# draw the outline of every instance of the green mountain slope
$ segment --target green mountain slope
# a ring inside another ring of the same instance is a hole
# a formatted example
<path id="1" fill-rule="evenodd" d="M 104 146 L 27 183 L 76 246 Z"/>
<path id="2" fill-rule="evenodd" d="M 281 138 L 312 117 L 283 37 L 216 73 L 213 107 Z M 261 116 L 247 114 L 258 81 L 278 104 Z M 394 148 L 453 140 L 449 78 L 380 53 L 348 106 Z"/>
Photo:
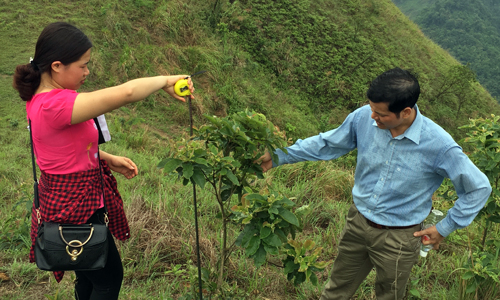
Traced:
<path id="1" fill-rule="evenodd" d="M 163 73 L 190 73 L 204 69 L 210 72 L 197 79 L 197 113 L 223 114 L 248 107 L 266 113 L 278 126 L 288 129 L 294 137 L 301 137 L 337 126 L 346 114 L 366 101 L 364 93 L 370 80 L 383 71 L 396 66 L 413 69 L 420 74 L 423 92 L 421 102 L 422 111 L 452 132 L 470 116 L 497 109 L 489 95 L 480 88 L 474 94 L 474 101 L 462 108 L 460 117 L 451 117 L 459 105 L 452 94 L 444 103 L 432 103 L 440 76 L 446 73 L 449 66 L 458 64 L 453 58 L 431 41 L 389 1 L 342 0 L 338 1 L 238 1 L 231 4 L 226 1 L 199 2 L 195 1 L 80 1 L 57 3 L 38 1 L 26 5 L 22 2 L 4 0 L 0 11 L 2 18 L 0 30 L 0 71 L 5 81 L 9 81 L 15 65 L 28 62 L 33 53 L 34 42 L 45 24 L 58 20 L 70 21 L 81 27 L 93 39 L 92 71 L 87 90 L 119 83 L 132 78 Z M 168 126 L 186 125 L 186 119 L 176 112 L 185 112 L 185 107 L 178 103 L 166 105 L 159 103 L 159 110 L 148 110 L 148 106 L 155 106 L 163 97 L 159 95 L 135 106 L 151 125 L 165 131 Z M 158 123 L 154 122 L 169 114 L 173 115 Z"/>
<path id="2" fill-rule="evenodd" d="M 447 72 L 447 67 L 458 64 L 447 53 L 423 36 L 419 29 L 404 16 L 388 1 L 326 1 L 280 1 L 276 2 L 244 1 L 237 2 L 231 10 L 231 15 L 221 20 L 228 23 L 228 31 L 253 58 L 271 72 L 277 79 L 281 90 L 291 90 L 309 96 L 308 106 L 315 115 L 325 118 L 324 113 L 343 107 L 350 111 L 366 101 L 364 94 L 369 81 L 384 70 L 397 66 L 413 69 L 420 74 L 423 91 L 421 101 L 423 112 L 450 129 L 461 122 L 449 117 L 457 104 L 455 99 L 447 99 L 445 107 L 434 99 L 439 85 L 438 78 Z M 482 100 L 470 101 L 480 105 L 474 108 L 470 107 L 467 114 L 493 105 L 489 96 L 479 92 L 471 97 L 485 99 L 486 107 L 479 104 Z"/>
<path id="3" fill-rule="evenodd" d="M 407 0 L 393 0 L 393 3 L 397 5 L 403 12 L 413 20 L 421 11 L 434 4 L 434 3 L 439 0 L 423 0 L 419 1 Z"/>
<path id="4" fill-rule="evenodd" d="M 499 15 L 500 7 L 497 2 L 489 0 L 437 0 L 427 1 L 393 0 L 398 7 L 421 27 L 424 33 L 448 51 L 462 63 L 470 63 L 472 68 L 477 74 L 479 80 L 497 100 L 500 95 L 500 88 L 497 83 L 500 78 L 500 20 Z"/>

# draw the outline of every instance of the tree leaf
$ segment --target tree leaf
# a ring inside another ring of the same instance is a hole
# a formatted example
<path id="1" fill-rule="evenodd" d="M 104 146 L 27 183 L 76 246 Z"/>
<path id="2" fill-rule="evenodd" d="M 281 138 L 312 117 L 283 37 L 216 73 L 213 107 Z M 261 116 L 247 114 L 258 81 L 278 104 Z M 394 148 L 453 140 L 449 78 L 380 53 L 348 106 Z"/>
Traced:
<path id="1" fill-rule="evenodd" d="M 206 165 L 208 165 L 208 161 L 203 158 L 195 158 L 194 161 L 199 164 Z"/>
<path id="2" fill-rule="evenodd" d="M 300 218 L 309 214 L 313 211 L 312 210 L 309 205 L 303 205 L 295 210 L 294 214 L 299 218 Z"/>
<path id="3" fill-rule="evenodd" d="M 411 295 L 420 299 L 421 299 L 421 295 L 417 289 L 410 289 L 409 292 Z"/>
<path id="4" fill-rule="evenodd" d="M 263 239 L 267 238 L 271 233 L 272 231 L 273 230 L 269 227 L 262 227 L 260 231 L 260 238 Z"/>
<path id="5" fill-rule="evenodd" d="M 246 197 L 247 200 L 252 200 L 261 202 L 266 203 L 267 203 L 267 198 L 266 196 L 255 193 L 251 194 L 248 194 Z"/>
<path id="6" fill-rule="evenodd" d="M 274 231 L 275 235 L 277 235 L 283 243 L 286 243 L 287 242 L 287 238 L 285 234 L 282 229 L 278 228 L 277 227 Z"/>
<path id="7" fill-rule="evenodd" d="M 226 174 L 227 178 L 231 180 L 231 181 L 234 185 L 238 185 L 240 184 L 237 178 L 232 172 L 232 171 L 228 169 Z"/>
<path id="8" fill-rule="evenodd" d="M 218 149 L 213 144 L 209 144 L 209 147 L 208 145 L 210 152 L 211 150 L 212 154 L 217 155 L 218 153 Z"/>
<path id="9" fill-rule="evenodd" d="M 288 261 L 285 265 L 284 273 L 287 274 L 299 269 L 300 266 L 292 261 Z"/>
<path id="10" fill-rule="evenodd" d="M 290 230 L 290 234 L 293 240 L 294 239 L 296 238 L 296 232 L 295 227 L 291 226 L 290 225 L 289 232 Z"/>
<path id="11" fill-rule="evenodd" d="M 307 250 L 312 250 L 310 249 L 314 248 L 315 245 L 314 241 L 310 240 L 306 240 L 303 245 L 303 247 Z"/>
<path id="12" fill-rule="evenodd" d="M 242 244 L 244 235 L 244 231 L 240 232 L 240 233 L 235 241 L 235 245 L 241 247 L 242 247 Z"/>
<path id="13" fill-rule="evenodd" d="M 282 199 L 277 201 L 276 204 L 283 205 L 285 205 L 287 207 L 291 207 L 295 206 L 295 203 L 287 198 L 285 197 Z"/>
<path id="14" fill-rule="evenodd" d="M 195 149 L 193 152 L 194 158 L 195 156 L 195 161 L 199 158 L 206 155 L 207 153 L 205 149 Z"/>
<path id="15" fill-rule="evenodd" d="M 487 219 L 490 221 L 496 223 L 500 223 L 500 216 L 496 215 L 492 216 L 491 216 Z"/>
<path id="16" fill-rule="evenodd" d="M 220 124 L 220 119 L 214 116 L 210 116 L 205 114 L 204 117 L 209 120 L 212 124 L 216 125 Z"/>
<path id="17" fill-rule="evenodd" d="M 278 207 L 277 207 L 273 205 L 274 206 L 271 206 L 268 210 L 269 214 L 273 214 L 277 215 L 279 214 Z"/>
<path id="18" fill-rule="evenodd" d="M 248 244 L 248 246 L 246 249 L 246 253 L 247 257 L 251 256 L 256 253 L 259 248 L 260 244 L 261 244 L 261 240 L 259 236 L 252 236 Z"/>
<path id="19" fill-rule="evenodd" d="M 475 281 L 473 281 L 473 282 L 467 285 L 466 293 L 471 293 L 475 291 L 477 286 L 477 282 Z"/>
<path id="20" fill-rule="evenodd" d="M 320 270 L 322 270 L 332 261 L 323 261 L 321 262 L 317 262 L 313 264 L 314 267 Z"/>
<path id="21" fill-rule="evenodd" d="M 187 179 L 190 179 L 192 177 L 193 173 L 193 166 L 192 164 L 188 162 L 184 162 L 183 164 L 182 162 L 183 173 L 183 177 Z"/>
<path id="22" fill-rule="evenodd" d="M 242 224 L 246 225 L 247 224 L 251 223 L 251 221 L 253 217 L 254 216 L 250 215 L 249 216 L 245 218 L 242 220 Z"/>
<path id="23" fill-rule="evenodd" d="M 267 253 L 263 245 L 261 245 L 256 252 L 254 256 L 254 263 L 257 268 L 258 268 L 266 262 L 266 255 Z"/>
<path id="24" fill-rule="evenodd" d="M 264 248 L 266 251 L 268 253 L 272 255 L 279 255 L 279 251 L 277 247 L 267 246 L 269 245 L 264 244 Z"/>
<path id="25" fill-rule="evenodd" d="M 163 160 L 158 164 L 158 168 L 163 168 L 166 173 L 170 173 L 182 164 L 182 160 L 173 158 L 168 158 L 164 160 Z"/>
<path id="26" fill-rule="evenodd" d="M 278 207 L 279 213 L 279 214 L 283 219 L 289 223 L 299 227 L 299 222 L 297 218 L 293 213 L 288 210 L 284 208 L 280 207 L 279 209 Z"/>
<path id="27" fill-rule="evenodd" d="M 223 202 L 227 201 L 231 197 L 233 193 L 232 193 L 231 189 L 226 189 L 221 192 L 221 197 Z"/>
<path id="28" fill-rule="evenodd" d="M 301 272 L 306 272 L 308 268 L 308 266 L 306 262 L 304 261 L 300 261 L 300 267 L 298 271 Z"/>
<path id="29" fill-rule="evenodd" d="M 319 285 L 318 284 L 318 279 L 315 273 L 311 271 L 312 273 L 310 275 L 309 279 L 311 283 L 315 286 Z"/>
<path id="30" fill-rule="evenodd" d="M 255 234 L 259 232 L 253 225 L 246 225 L 240 235 L 242 235 L 241 244 L 242 247 L 244 248 L 248 248 L 248 245 L 250 241 Z"/>
<path id="31" fill-rule="evenodd" d="M 295 276 L 294 285 L 297 286 L 304 282 L 306 280 L 306 276 L 304 272 L 297 272 Z"/>
<path id="32" fill-rule="evenodd" d="M 282 243 L 280 239 L 276 234 L 272 233 L 269 236 L 262 240 L 268 245 L 271 246 L 278 247 L 282 245 Z"/>
<path id="33" fill-rule="evenodd" d="M 462 279 L 466 280 L 471 278 L 475 276 L 475 273 L 471 271 L 467 271 L 466 273 L 462 275 Z"/>
<path id="34" fill-rule="evenodd" d="M 204 188 L 205 183 L 206 185 L 206 180 L 204 175 L 202 171 L 199 169 L 194 169 L 192 177 L 191 177 L 194 182 L 195 183 L 202 188 Z"/>

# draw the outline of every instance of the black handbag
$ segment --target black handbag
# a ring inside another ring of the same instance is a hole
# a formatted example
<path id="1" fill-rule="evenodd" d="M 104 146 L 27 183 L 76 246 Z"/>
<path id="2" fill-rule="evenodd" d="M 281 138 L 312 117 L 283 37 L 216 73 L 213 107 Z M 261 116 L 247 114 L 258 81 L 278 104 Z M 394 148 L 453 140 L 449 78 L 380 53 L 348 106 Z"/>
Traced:
<path id="1" fill-rule="evenodd" d="M 50 222 L 42 222 L 38 229 L 34 250 L 37 267 L 42 270 L 53 271 L 64 271 L 71 270 L 82 271 L 97 270 L 102 268 L 106 265 L 108 250 L 107 227 L 103 224 L 83 224 L 79 225 L 67 224 L 62 224 Z"/>
<path id="2" fill-rule="evenodd" d="M 34 181 L 34 202 L 38 220 L 38 230 L 34 246 L 35 260 L 37 267 L 42 270 L 51 271 L 86 271 L 102 269 L 106 265 L 108 254 L 108 221 L 106 205 L 104 205 L 104 224 L 88 223 L 90 224 L 62 224 L 58 223 L 41 221 L 40 216 L 39 209 L 38 186 L 34 156 L 31 122 L 30 119 L 30 135 Z M 100 166 L 101 181 L 104 195 L 104 182 L 102 173 L 102 169 Z M 100 163 L 100 158 L 98 155 L 98 160 Z"/>

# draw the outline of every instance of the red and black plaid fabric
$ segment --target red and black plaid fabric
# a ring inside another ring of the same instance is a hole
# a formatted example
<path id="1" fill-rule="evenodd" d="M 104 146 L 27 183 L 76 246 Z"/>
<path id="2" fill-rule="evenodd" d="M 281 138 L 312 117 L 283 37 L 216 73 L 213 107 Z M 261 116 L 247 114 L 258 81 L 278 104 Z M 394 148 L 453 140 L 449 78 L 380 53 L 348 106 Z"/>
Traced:
<path id="1" fill-rule="evenodd" d="M 102 192 L 100 172 L 98 168 L 89 171 L 60 175 L 48 174 L 43 171 L 38 184 L 41 221 L 45 221 L 69 224 L 84 224 L 94 213 L 100 206 L 100 201 Z M 124 212 L 122 199 L 117 189 L 117 183 L 105 161 L 101 159 L 101 164 L 103 168 L 104 192 L 104 197 L 109 219 L 108 227 L 111 233 L 119 240 L 127 240 L 130 236 L 130 232 L 127 219 Z M 34 249 L 33 250 L 38 228 L 38 220 L 34 205 L 32 211 L 31 234 L 32 246 L 30 250 L 30 262 L 35 262 Z M 63 279 L 64 272 L 53 272 L 58 283 Z"/>

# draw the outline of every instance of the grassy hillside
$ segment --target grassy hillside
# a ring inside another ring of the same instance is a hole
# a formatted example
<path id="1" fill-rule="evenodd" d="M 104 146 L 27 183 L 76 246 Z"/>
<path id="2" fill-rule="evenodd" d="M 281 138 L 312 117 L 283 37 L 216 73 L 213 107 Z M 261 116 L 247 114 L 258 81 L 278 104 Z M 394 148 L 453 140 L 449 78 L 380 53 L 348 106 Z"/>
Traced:
<path id="1" fill-rule="evenodd" d="M 408 17 L 413 20 L 421 11 L 435 3 L 435 2 L 439 0 L 423 0 L 419 1 L 407 0 L 393 0 L 393 3 L 397 5 Z"/>
<path id="2" fill-rule="evenodd" d="M 459 64 L 449 54 L 425 37 L 419 29 L 388 1 L 358 1 L 344 0 L 333 3 L 329 1 L 279 1 L 275 2 L 259 1 L 237 1 L 226 14 L 221 17 L 223 31 L 228 37 L 232 37 L 258 62 L 276 77 L 278 88 L 284 92 L 291 91 L 300 96 L 299 101 L 307 107 L 301 110 L 306 114 L 312 114 L 319 120 L 319 130 L 329 129 L 343 119 L 343 114 L 358 107 L 366 102 L 365 94 L 368 83 L 376 76 L 385 70 L 398 66 L 404 68 L 412 69 L 419 74 L 423 93 L 419 103 L 422 112 L 442 125 L 453 134 L 458 134 L 455 128 L 471 116 L 491 109 L 496 110 L 498 106 L 481 87 L 471 95 L 468 108 L 456 117 L 451 117 L 458 108 L 457 96 L 452 95 L 448 98 L 435 101 L 443 76 L 447 73 L 450 66 Z M 294 96 L 287 103 L 297 103 Z M 278 120 L 278 124 L 283 125 L 282 121 Z"/>
<path id="3" fill-rule="evenodd" d="M 379 73 L 396 66 L 414 69 L 419 75 L 423 92 L 419 105 L 422 112 L 436 121 L 457 137 L 464 136 L 456 127 L 466 123 L 468 118 L 500 112 L 498 104 L 480 85 L 471 85 L 473 93 L 457 115 L 460 99 L 454 94 L 446 95 L 438 101 L 433 101 L 451 66 L 460 65 L 447 52 L 432 42 L 388 0 L 291 1 L 208 1 L 180 0 L 36 1 L 0 0 L 0 159 L 0 218 L 6 222 L 0 225 L 0 294 L 3 299 L 45 299 L 44 294 L 66 300 L 72 293 L 71 274 L 60 284 L 56 284 L 51 276 L 28 263 L 27 210 L 31 200 L 32 182 L 24 105 L 11 86 L 15 65 L 28 63 L 38 36 L 44 25 L 54 21 L 70 21 L 88 34 L 94 44 L 90 66 L 91 74 L 82 92 L 120 83 L 137 77 L 161 74 L 193 73 L 200 70 L 209 70 L 196 78 L 195 125 L 202 124 L 204 113 L 221 116 L 247 107 L 261 112 L 296 140 L 338 126 L 349 112 L 366 102 L 364 94 L 368 83 Z M 155 166 L 170 151 L 168 139 L 185 136 L 189 121 L 187 105 L 168 99 L 162 91 L 141 102 L 107 114 L 113 141 L 102 147 L 109 152 L 130 157 L 140 167 L 140 176 L 132 181 L 118 178 L 132 230 L 132 240 L 119 246 L 125 268 L 123 299 L 178 299 L 188 291 L 195 275 L 194 264 L 193 210 L 191 188 L 162 173 Z M 310 204 L 313 210 L 303 234 L 325 248 L 322 260 L 335 258 L 337 240 L 343 225 L 345 212 L 349 206 L 353 176 L 351 156 L 334 163 L 307 163 L 283 167 L 268 174 L 261 184 L 273 182 L 279 191 L 296 199 L 297 204 Z M 328 276 L 327 270 L 319 276 L 320 288 L 308 284 L 296 288 L 284 278 L 280 269 L 270 265 L 256 270 L 238 251 L 231 260 L 226 289 L 233 299 L 317 299 Z M 450 236 L 443 251 L 435 254 L 429 264 L 423 263 L 416 267 L 410 286 L 423 294 L 433 290 L 432 297 L 422 299 L 456 299 L 459 291 L 459 272 L 451 273 L 465 261 L 463 240 L 477 233 L 473 229 Z M 199 193 L 202 263 L 210 273 L 216 261 L 215 252 L 219 246 L 218 227 L 211 192 L 204 190 Z M 370 274 L 368 281 L 356 294 L 358 299 L 374 299 L 374 274 Z M 449 204 L 436 198 L 436 206 L 445 208 Z"/>
<path id="4" fill-rule="evenodd" d="M 495 98 L 499 99 L 500 89 L 497 83 L 500 76 L 500 66 L 498 62 L 500 58 L 500 40 L 499 36 L 500 30 L 500 19 L 498 15 L 500 8 L 497 2 L 489 0 L 455 0 L 451 1 L 445 0 L 422 1 L 402 0 L 393 0 L 398 7 L 421 27 L 424 33 L 464 64 L 470 63 L 472 68 L 477 74 L 479 80 Z"/>

